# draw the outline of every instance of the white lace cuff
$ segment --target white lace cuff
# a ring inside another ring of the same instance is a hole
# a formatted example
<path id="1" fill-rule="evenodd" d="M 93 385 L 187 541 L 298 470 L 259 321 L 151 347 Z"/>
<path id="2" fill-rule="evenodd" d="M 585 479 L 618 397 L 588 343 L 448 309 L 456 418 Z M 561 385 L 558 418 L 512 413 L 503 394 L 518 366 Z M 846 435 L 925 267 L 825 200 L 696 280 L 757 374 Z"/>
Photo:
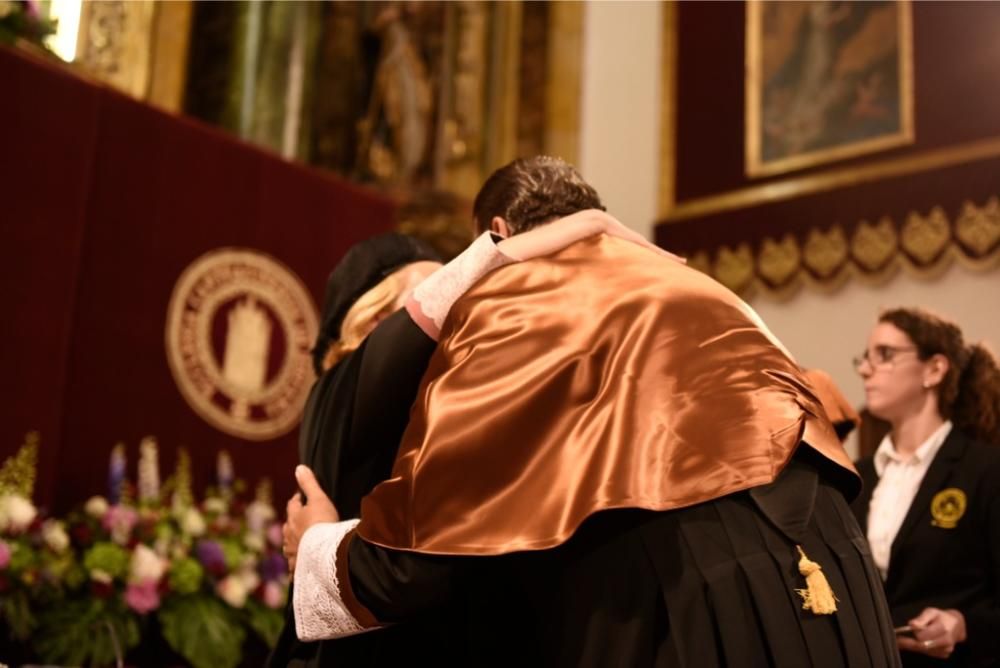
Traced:
<path id="1" fill-rule="evenodd" d="M 479 236 L 465 251 L 420 283 L 414 290 L 406 305 L 408 311 L 416 324 L 433 339 L 437 340 L 444 322 L 453 304 L 470 288 L 490 271 L 516 261 L 500 252 L 490 233 L 486 232 Z"/>
<path id="2" fill-rule="evenodd" d="M 357 634 L 368 630 L 348 610 L 343 600 L 339 578 L 349 578 L 348 572 L 337 574 L 337 554 L 341 541 L 360 521 L 356 519 L 333 523 L 323 523 L 315 525 L 307 530 L 300 541 L 294 577 L 293 602 L 297 637 L 304 641 L 312 641 L 337 638 Z"/>

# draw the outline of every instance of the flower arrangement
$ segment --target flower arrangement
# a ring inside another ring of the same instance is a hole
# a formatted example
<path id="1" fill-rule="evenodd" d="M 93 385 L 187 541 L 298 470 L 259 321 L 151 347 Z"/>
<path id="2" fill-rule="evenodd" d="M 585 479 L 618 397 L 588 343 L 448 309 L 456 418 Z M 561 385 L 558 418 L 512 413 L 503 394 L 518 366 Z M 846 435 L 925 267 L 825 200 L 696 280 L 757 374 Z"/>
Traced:
<path id="1" fill-rule="evenodd" d="M 182 449 L 175 474 L 160 484 L 156 441 L 149 437 L 141 443 L 136 494 L 125 478 L 124 447 L 116 447 L 111 456 L 108 497 L 95 496 L 63 518 L 44 517 L 31 502 L 39 437 L 32 433 L 20 451 L 0 468 L 0 627 L 6 627 L 13 641 L 25 643 L 45 662 L 66 665 L 107 665 L 125 656 L 156 633 L 171 649 L 197 668 L 219 668 L 238 665 L 249 633 L 272 647 L 281 629 L 288 588 L 288 568 L 280 551 L 282 539 L 268 483 L 263 481 L 250 503 L 242 503 L 234 492 L 231 478 L 197 504 L 191 489 L 190 458 Z M 227 456 L 222 468 L 232 468 Z"/>
<path id="2" fill-rule="evenodd" d="M 0 44 L 13 44 L 19 39 L 47 51 L 44 41 L 46 37 L 55 32 L 55 24 L 43 15 L 40 0 L 0 0 Z"/>

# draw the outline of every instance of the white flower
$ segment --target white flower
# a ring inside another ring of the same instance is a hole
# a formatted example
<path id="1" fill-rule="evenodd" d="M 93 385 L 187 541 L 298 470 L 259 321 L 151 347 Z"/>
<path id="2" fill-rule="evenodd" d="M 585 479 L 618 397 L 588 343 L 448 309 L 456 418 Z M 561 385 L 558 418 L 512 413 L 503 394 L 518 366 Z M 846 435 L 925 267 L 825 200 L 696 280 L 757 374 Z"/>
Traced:
<path id="1" fill-rule="evenodd" d="M 194 508 L 187 508 L 184 512 L 180 520 L 180 524 L 183 531 L 190 536 L 196 537 L 205 533 L 207 527 L 204 519 L 200 512 Z"/>
<path id="2" fill-rule="evenodd" d="M 69 537 L 62 522 L 57 520 L 49 519 L 42 524 L 41 531 L 42 537 L 47 546 L 56 553 L 62 553 L 69 547 L 70 541 Z"/>
<path id="3" fill-rule="evenodd" d="M 270 521 L 276 518 L 276 514 L 274 508 L 269 504 L 259 500 L 255 500 L 248 505 L 245 512 L 248 526 L 251 531 L 256 532 L 262 532 Z"/>
<path id="4" fill-rule="evenodd" d="M 111 583 L 113 579 L 110 574 L 100 569 L 94 569 L 90 571 L 90 576 L 92 580 L 100 583 L 107 584 Z"/>
<path id="5" fill-rule="evenodd" d="M 242 585 L 247 592 L 253 592 L 260 584 L 260 578 L 255 569 L 249 568 L 251 569 L 242 569 L 235 574 L 240 580 Z"/>
<path id="6" fill-rule="evenodd" d="M 208 497 L 203 504 L 203 508 L 206 513 L 219 514 L 223 514 L 227 512 L 228 506 L 224 499 L 217 497 Z"/>
<path id="7" fill-rule="evenodd" d="M 258 553 L 263 551 L 265 546 L 265 541 L 263 535 L 259 533 L 246 533 L 243 540 L 245 546 L 250 550 Z"/>
<path id="8" fill-rule="evenodd" d="M 151 502 L 159 499 L 160 485 L 158 451 L 156 439 L 150 436 L 143 439 L 140 444 L 140 457 L 138 465 L 138 491 L 140 501 Z"/>
<path id="9" fill-rule="evenodd" d="M 18 9 L 16 3 L 11 0 L 0 0 L 0 19 L 1 19 L 13 13 Z"/>
<path id="10" fill-rule="evenodd" d="M 169 555 L 172 542 L 172 537 L 169 533 L 163 532 L 157 536 L 153 544 L 153 549 L 156 554 L 165 559 Z"/>
<path id="11" fill-rule="evenodd" d="M 154 550 L 143 544 L 137 544 L 133 551 L 130 562 L 129 583 L 140 584 L 151 581 L 158 583 L 167 568 L 164 561 Z"/>
<path id="12" fill-rule="evenodd" d="M 87 514 L 95 518 L 102 519 L 109 509 L 109 502 L 102 496 L 96 495 L 98 496 L 92 496 L 85 504 L 84 509 Z"/>
<path id="13" fill-rule="evenodd" d="M 0 497 L 0 532 L 9 530 L 14 532 L 21 531 L 28 527 L 36 517 L 37 511 L 30 501 L 17 494 L 6 494 Z"/>
<path id="14" fill-rule="evenodd" d="M 249 593 L 240 577 L 235 575 L 230 575 L 219 582 L 216 586 L 216 592 L 226 603 L 235 608 L 241 608 L 245 605 L 248 594 Z"/>

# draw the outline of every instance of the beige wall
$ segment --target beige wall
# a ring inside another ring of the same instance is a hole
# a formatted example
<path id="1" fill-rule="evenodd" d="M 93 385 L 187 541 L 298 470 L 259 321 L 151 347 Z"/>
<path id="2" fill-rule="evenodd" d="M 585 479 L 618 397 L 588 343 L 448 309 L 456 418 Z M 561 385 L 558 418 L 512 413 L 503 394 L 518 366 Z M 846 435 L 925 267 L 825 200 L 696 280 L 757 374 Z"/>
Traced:
<path id="1" fill-rule="evenodd" d="M 659 2 L 609 1 L 591 1 L 586 2 L 583 20 L 583 64 L 581 71 L 580 137 L 578 167 L 585 178 L 597 188 L 610 211 L 626 224 L 650 238 L 657 213 L 659 160 L 661 37 L 663 5 Z"/>
<path id="2" fill-rule="evenodd" d="M 974 272 L 955 264 L 940 277 L 927 281 L 902 273 L 883 285 L 872 286 L 856 280 L 831 295 L 804 289 L 788 301 L 778 302 L 768 296 L 759 296 L 748 301 L 804 366 L 821 368 L 830 373 L 848 399 L 857 407 L 864 403 L 863 387 L 851 364 L 851 358 L 864 349 L 866 339 L 880 309 L 895 306 L 923 306 L 955 320 L 962 328 L 968 341 L 986 341 L 995 353 L 1000 352 L 1000 268 L 990 272 Z"/>

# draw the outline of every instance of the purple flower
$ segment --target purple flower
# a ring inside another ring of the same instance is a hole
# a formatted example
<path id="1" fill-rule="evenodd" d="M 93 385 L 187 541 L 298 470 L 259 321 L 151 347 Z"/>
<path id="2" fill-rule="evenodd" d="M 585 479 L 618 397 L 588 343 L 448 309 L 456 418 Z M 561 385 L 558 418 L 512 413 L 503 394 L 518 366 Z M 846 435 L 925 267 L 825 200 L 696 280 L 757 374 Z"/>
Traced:
<path id="1" fill-rule="evenodd" d="M 148 580 L 140 584 L 129 584 L 124 594 L 124 599 L 127 605 L 136 612 L 140 614 L 145 614 L 159 607 L 160 603 L 160 599 L 156 581 L 152 580 Z"/>
<path id="2" fill-rule="evenodd" d="M 10 563 L 12 550 L 8 544 L 4 541 L 0 539 L 0 569 L 5 569 L 8 565 Z"/>
<path id="3" fill-rule="evenodd" d="M 260 570 L 261 577 L 266 581 L 273 581 L 278 579 L 287 573 L 288 567 L 286 560 L 281 554 L 273 553 L 261 561 Z"/>
<path id="4" fill-rule="evenodd" d="M 206 570 L 214 575 L 219 576 L 225 574 L 227 569 L 224 551 L 219 543 L 209 540 L 203 540 L 198 542 L 195 551 L 198 559 Z"/>

